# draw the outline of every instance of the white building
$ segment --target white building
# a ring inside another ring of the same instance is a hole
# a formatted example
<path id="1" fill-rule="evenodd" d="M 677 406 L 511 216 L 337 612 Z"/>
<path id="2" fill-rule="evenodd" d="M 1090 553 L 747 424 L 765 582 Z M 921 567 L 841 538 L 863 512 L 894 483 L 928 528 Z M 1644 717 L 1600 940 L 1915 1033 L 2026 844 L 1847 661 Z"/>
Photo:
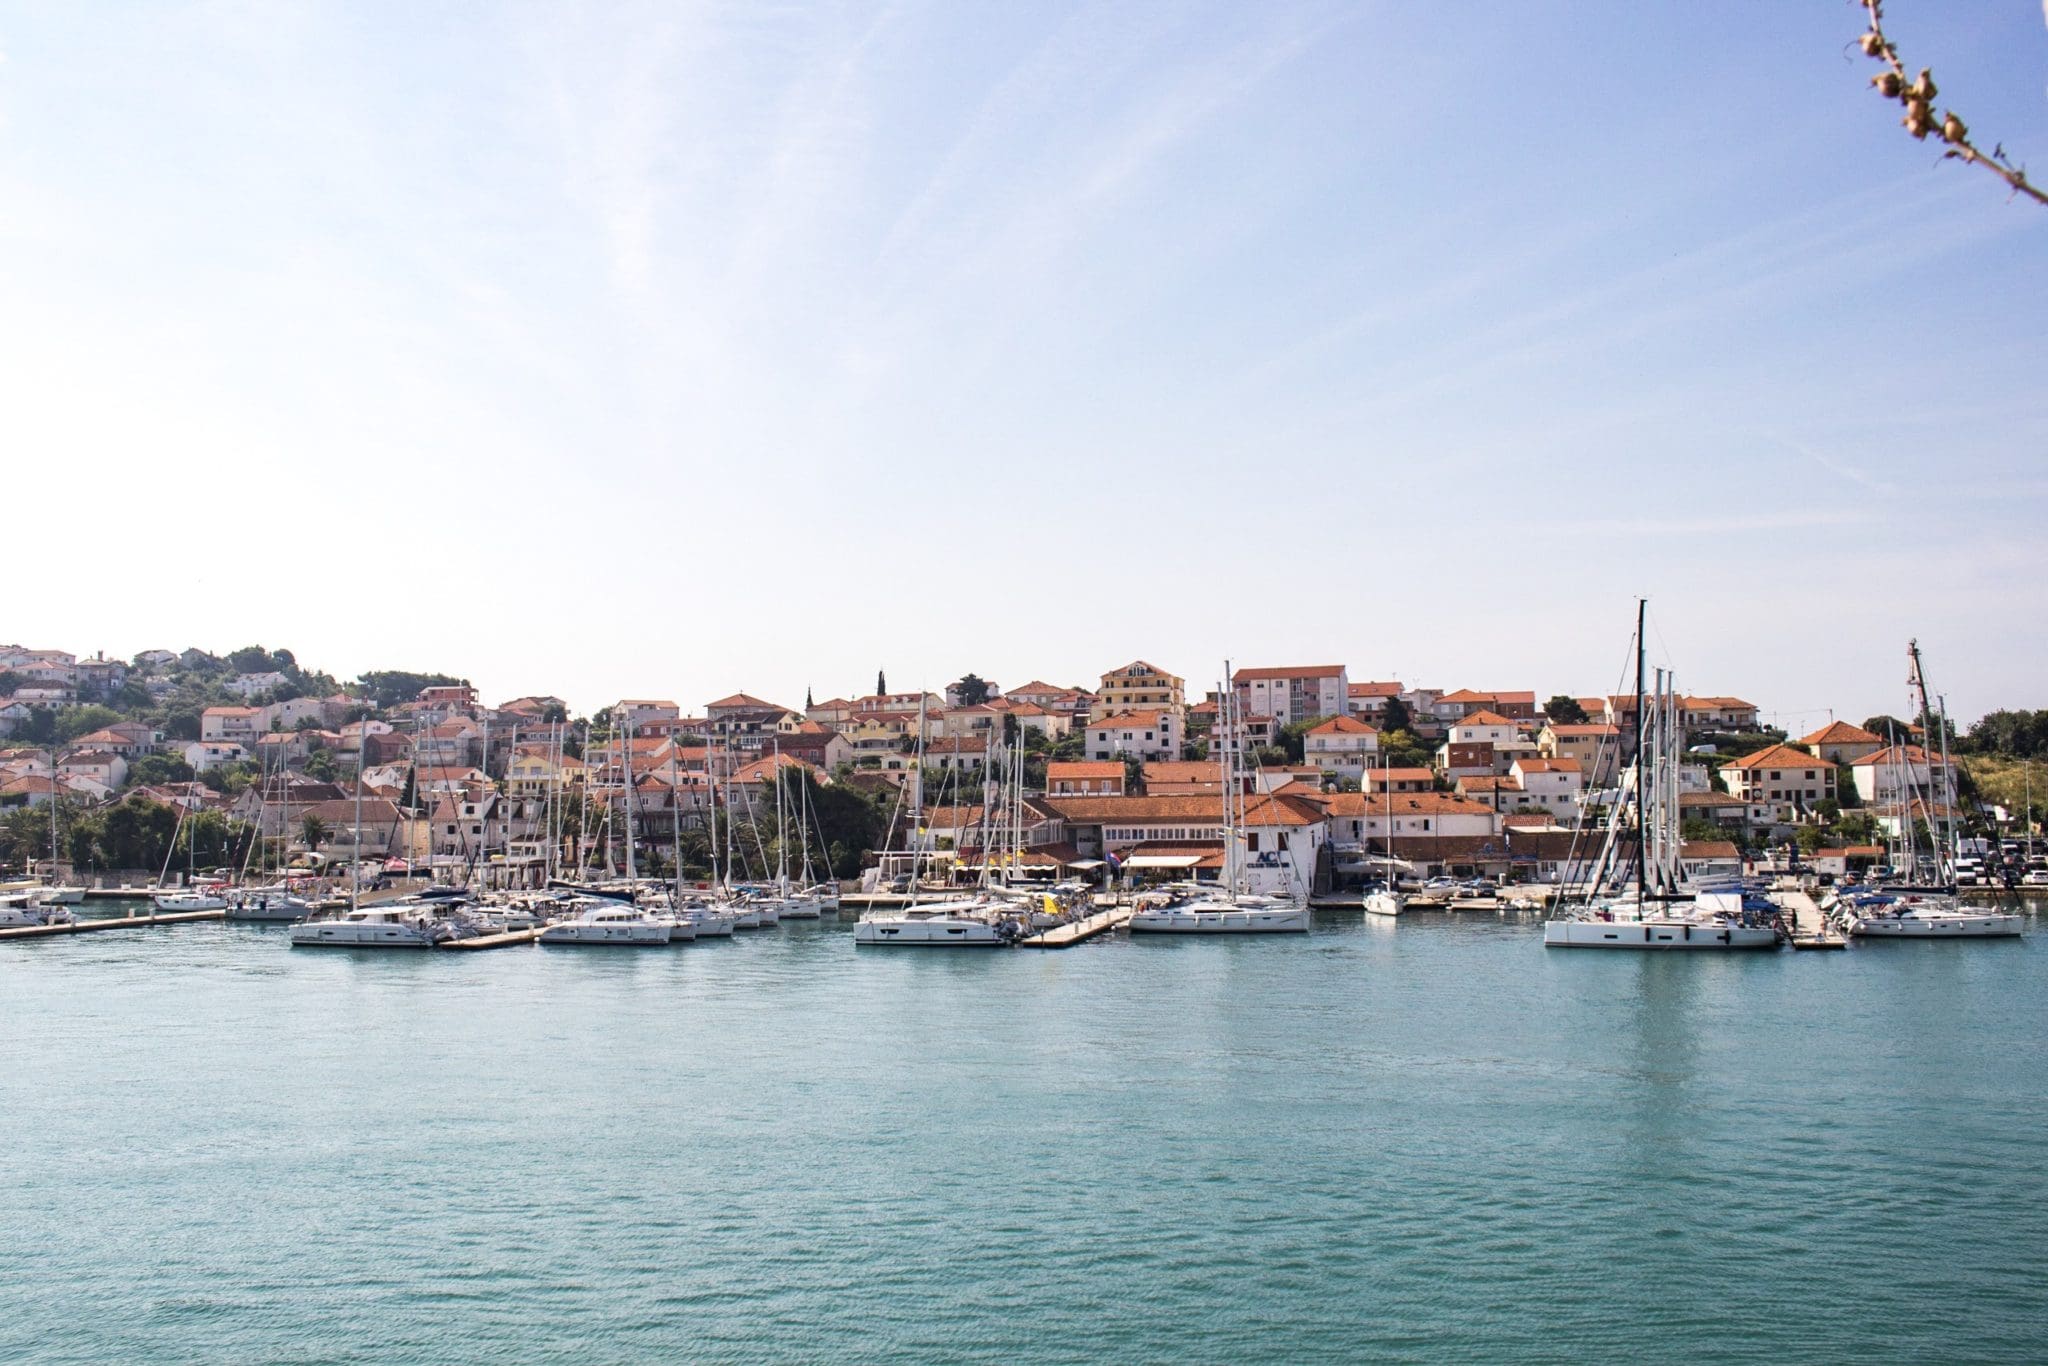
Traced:
<path id="1" fill-rule="evenodd" d="M 1091 721 L 1087 728 L 1087 758 L 1098 761 L 1125 758 L 1145 760 L 1180 758 L 1182 735 L 1180 717 L 1172 711 L 1164 709 L 1121 713 L 1101 721 Z"/>
<path id="2" fill-rule="evenodd" d="M 1371 726 L 1351 716 L 1339 715 L 1326 720 L 1309 731 L 1304 738 L 1304 759 L 1323 773 L 1358 782 L 1379 751 L 1379 732 Z"/>
<path id="3" fill-rule="evenodd" d="M 1282 727 L 1312 718 L 1345 716 L 1350 712 L 1348 677 L 1345 665 L 1315 665 L 1236 669 L 1231 680 L 1242 715 L 1265 715 L 1274 717 Z"/>

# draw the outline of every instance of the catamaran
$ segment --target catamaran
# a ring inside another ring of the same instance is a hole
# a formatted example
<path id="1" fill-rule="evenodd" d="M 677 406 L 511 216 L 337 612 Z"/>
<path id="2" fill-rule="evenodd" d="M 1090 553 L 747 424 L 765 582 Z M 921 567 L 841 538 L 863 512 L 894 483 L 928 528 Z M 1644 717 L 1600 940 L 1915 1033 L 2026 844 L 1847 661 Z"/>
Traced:
<path id="1" fill-rule="evenodd" d="M 1623 795 L 1610 812 L 1606 843 L 1586 885 L 1589 897 L 1573 912 L 1545 922 L 1545 947 L 1663 950 L 1771 949 L 1781 941 L 1775 906 L 1748 896 L 1739 885 L 1709 888 L 1692 886 L 1683 869 L 1678 774 L 1684 735 L 1677 691 L 1668 673 L 1660 668 L 1654 695 L 1645 695 L 1646 600 L 1640 600 L 1635 643 L 1635 751 Z M 1623 807 L 1631 808 L 1634 827 L 1623 870 Z M 1626 886 L 1608 887 L 1623 875 L 1631 879 Z"/>

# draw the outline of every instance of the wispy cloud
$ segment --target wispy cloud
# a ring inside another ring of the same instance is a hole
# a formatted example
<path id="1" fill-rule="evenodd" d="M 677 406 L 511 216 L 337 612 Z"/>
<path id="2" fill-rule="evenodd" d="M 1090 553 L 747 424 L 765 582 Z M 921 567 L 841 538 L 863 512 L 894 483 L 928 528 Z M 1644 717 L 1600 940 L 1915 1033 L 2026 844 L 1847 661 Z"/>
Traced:
<path id="1" fill-rule="evenodd" d="M 1768 438 L 1804 457 L 1828 472 L 1872 492 L 1889 497 L 1897 494 L 1898 488 L 1894 483 L 1851 462 L 1834 456 L 1780 432 L 1771 431 L 1763 433 Z"/>

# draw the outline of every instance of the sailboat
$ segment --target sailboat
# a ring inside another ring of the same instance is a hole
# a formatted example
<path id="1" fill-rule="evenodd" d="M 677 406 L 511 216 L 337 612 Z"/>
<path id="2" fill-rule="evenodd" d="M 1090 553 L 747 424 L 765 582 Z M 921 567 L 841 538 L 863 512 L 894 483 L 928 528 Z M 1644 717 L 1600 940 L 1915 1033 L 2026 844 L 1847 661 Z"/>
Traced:
<path id="1" fill-rule="evenodd" d="M 776 896 L 780 917 L 788 919 L 822 919 L 823 907 L 821 899 L 806 888 L 793 888 L 789 873 L 784 772 L 778 741 L 773 748 L 772 766 L 775 780 L 777 848 Z"/>
<path id="2" fill-rule="evenodd" d="M 51 791 L 47 800 L 51 816 L 51 861 L 49 885 L 26 883 L 11 885 L 0 898 L 0 929 L 75 923 L 76 917 L 67 906 L 83 899 L 83 889 L 78 889 L 76 898 L 58 894 L 74 890 L 56 886 L 59 845 L 55 753 L 51 753 Z"/>
<path id="3" fill-rule="evenodd" d="M 1407 896 L 1397 890 L 1393 841 L 1394 816 L 1393 783 L 1391 776 L 1391 753 L 1385 755 L 1384 782 L 1386 801 L 1386 828 L 1383 842 L 1384 856 L 1381 863 L 1383 878 L 1381 884 L 1368 890 L 1363 901 L 1363 910 L 1368 916 L 1397 917 L 1407 910 Z"/>
<path id="4" fill-rule="evenodd" d="M 1622 802 L 1610 814 L 1606 845 L 1588 883 L 1592 895 L 1572 913 L 1545 922 L 1545 947 L 1663 950 L 1773 949 L 1781 941 L 1773 907 L 1747 901 L 1740 886 L 1710 889 L 1689 887 L 1683 869 L 1677 771 L 1684 738 L 1675 685 L 1661 669 L 1654 696 L 1645 693 L 1647 599 L 1639 600 L 1635 647 L 1636 744 L 1628 784 L 1635 819 L 1627 885 L 1603 894 L 1601 883 L 1616 872 L 1622 847 Z"/>
<path id="5" fill-rule="evenodd" d="M 912 843 L 911 904 L 906 907 L 867 911 L 855 926 L 853 938 L 856 945 L 882 947 L 1002 947 L 1013 943 L 1026 929 L 1012 907 L 979 895 L 923 904 L 915 901 L 924 842 L 923 819 L 923 783 L 925 748 L 926 704 L 920 695 L 910 828 Z"/>
<path id="6" fill-rule="evenodd" d="M 455 929 L 441 916 L 450 899 L 446 897 L 430 899 L 413 896 L 373 906 L 363 906 L 359 898 L 362 881 L 362 760 L 359 753 L 354 802 L 349 902 L 346 911 L 337 918 L 309 917 L 290 927 L 290 945 L 317 947 L 425 949 L 455 935 Z"/>
<path id="7" fill-rule="evenodd" d="M 1228 682 L 1232 672 L 1226 660 L 1223 683 L 1219 684 L 1219 722 L 1224 728 L 1223 834 L 1224 866 L 1221 884 L 1213 889 L 1189 889 L 1137 907 L 1129 924 L 1130 932 L 1182 934 L 1306 933 L 1312 926 L 1308 905 L 1277 897 L 1251 895 L 1241 890 L 1246 786 L 1242 754 L 1243 727 L 1234 689 Z"/>
<path id="8" fill-rule="evenodd" d="M 1896 766 L 1897 820 L 1905 857 L 1900 861 L 1901 881 L 1858 891 L 1838 891 L 1822 908 L 1839 920 L 1851 935 L 1865 939 L 1970 939 L 2019 937 L 2023 932 L 2022 917 L 2017 913 L 1966 909 L 1956 894 L 1954 860 L 1958 829 L 1954 808 L 1955 792 L 1946 779 L 1950 764 L 1945 698 L 1938 710 L 1932 707 L 1917 639 L 1908 645 L 1909 685 L 1917 711 L 1925 726 L 1921 755 L 1928 774 L 1924 791 L 1913 774 L 1914 763 L 1909 750 L 1893 740 L 1888 761 Z M 1926 815 L 1931 847 L 1924 864 L 1917 847 L 1914 813 L 1916 804 Z M 1939 728 L 1939 749 L 1931 731 Z"/>

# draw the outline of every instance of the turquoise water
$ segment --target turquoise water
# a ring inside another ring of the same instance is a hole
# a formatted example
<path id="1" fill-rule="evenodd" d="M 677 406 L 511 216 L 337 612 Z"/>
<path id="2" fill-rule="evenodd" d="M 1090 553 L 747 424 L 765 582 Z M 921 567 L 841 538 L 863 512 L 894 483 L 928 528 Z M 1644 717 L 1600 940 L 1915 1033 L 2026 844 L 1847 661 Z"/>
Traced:
<path id="1" fill-rule="evenodd" d="M 855 951 L 844 927 L 801 925 L 666 951 L 518 949 L 424 955 L 291 951 L 277 930 L 208 924 L 0 946 L 0 1115 L 16 1169 L 0 1188 L 0 1361 L 601 1362 L 690 1359 L 1065 1361 L 2035 1359 L 2048 1355 L 2048 1061 L 2043 942 L 1858 946 L 1845 953 L 1704 957 L 1544 952 L 1536 924 L 1421 916 L 1393 926 L 1352 916 L 1286 940 L 1102 941 L 1060 953 Z"/>

